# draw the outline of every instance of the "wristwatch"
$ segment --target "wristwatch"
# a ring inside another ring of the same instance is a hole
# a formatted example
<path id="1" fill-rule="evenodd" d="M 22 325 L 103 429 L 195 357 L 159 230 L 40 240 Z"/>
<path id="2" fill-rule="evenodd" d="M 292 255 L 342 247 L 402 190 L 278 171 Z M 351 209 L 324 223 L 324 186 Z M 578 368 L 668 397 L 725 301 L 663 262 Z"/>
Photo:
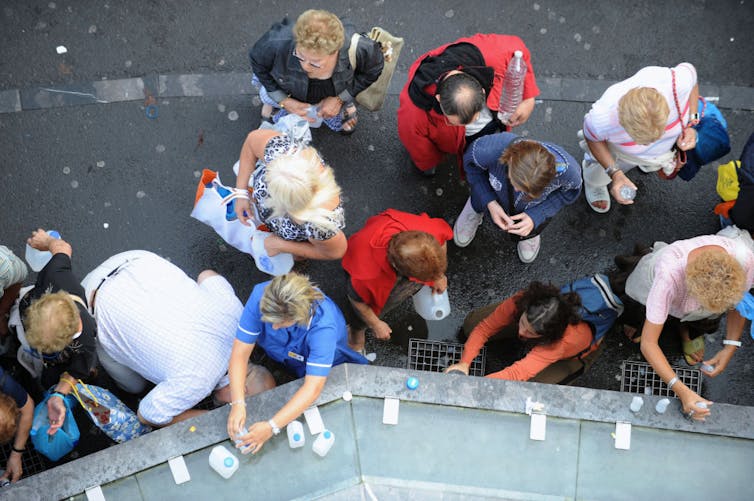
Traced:
<path id="1" fill-rule="evenodd" d="M 741 347 L 743 342 L 739 341 L 727 339 L 724 339 L 723 341 L 723 345 L 729 345 L 737 347 Z"/>
<path id="2" fill-rule="evenodd" d="M 615 164 L 613 164 L 608 167 L 605 168 L 605 173 L 611 178 L 612 178 L 614 174 L 620 170 Z"/>
<path id="3" fill-rule="evenodd" d="M 280 429 L 276 424 L 273 419 L 269 419 L 267 423 L 269 424 L 272 430 L 273 435 L 277 435 L 280 434 Z"/>

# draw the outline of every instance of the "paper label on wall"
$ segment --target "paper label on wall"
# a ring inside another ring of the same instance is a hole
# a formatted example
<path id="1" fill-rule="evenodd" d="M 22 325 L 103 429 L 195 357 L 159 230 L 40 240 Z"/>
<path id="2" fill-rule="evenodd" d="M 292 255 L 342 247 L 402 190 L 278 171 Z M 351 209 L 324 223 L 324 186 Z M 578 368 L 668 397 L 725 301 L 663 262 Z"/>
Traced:
<path id="1" fill-rule="evenodd" d="M 308 409 L 304 412 L 304 415 L 310 434 L 316 435 L 324 431 L 325 427 L 320 413 L 317 407 L 315 406 Z"/>
<path id="2" fill-rule="evenodd" d="M 546 415 L 541 413 L 534 412 L 531 414 L 530 429 L 530 439 L 535 440 L 544 441 L 546 433 Z"/>
<path id="3" fill-rule="evenodd" d="M 391 397 L 387 397 L 384 399 L 383 418 L 383 424 L 394 425 L 398 425 L 399 409 L 399 399 Z"/>
<path id="4" fill-rule="evenodd" d="M 618 449 L 629 450 L 631 441 L 631 424 L 626 422 L 616 422 L 615 439 L 615 448 Z"/>
<path id="5" fill-rule="evenodd" d="M 172 458 L 168 460 L 169 466 L 176 484 L 181 484 L 190 481 L 190 476 L 183 456 L 177 456 L 179 457 Z"/>

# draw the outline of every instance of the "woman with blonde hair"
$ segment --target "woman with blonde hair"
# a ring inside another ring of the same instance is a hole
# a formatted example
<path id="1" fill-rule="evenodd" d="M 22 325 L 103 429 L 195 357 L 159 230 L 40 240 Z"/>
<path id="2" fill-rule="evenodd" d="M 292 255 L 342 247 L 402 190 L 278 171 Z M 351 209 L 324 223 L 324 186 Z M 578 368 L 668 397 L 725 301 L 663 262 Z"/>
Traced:
<path id="1" fill-rule="evenodd" d="M 345 225 L 344 212 L 340 197 L 340 188 L 336 182 L 332 168 L 327 165 L 313 147 L 295 143 L 288 135 L 276 131 L 260 129 L 249 133 L 241 151 L 236 186 L 235 212 L 238 218 L 245 225 L 254 224 L 264 226 L 274 234 L 265 240 L 265 249 L 270 256 L 285 252 L 301 258 L 328 260 L 340 259 L 346 251 L 347 241 L 342 229 Z"/>
<path id="2" fill-rule="evenodd" d="M 237 446 L 244 453 L 257 453 L 265 442 L 296 418 L 314 402 L 321 392 L 332 367 L 344 363 L 367 363 L 366 359 L 349 348 L 346 323 L 337 305 L 310 282 L 308 277 L 292 272 L 255 286 L 246 304 L 238 326 L 229 364 L 231 407 L 226 429 L 232 440 L 239 440 Z M 246 403 L 244 397 L 244 382 L 251 353 L 259 350 L 297 377 L 304 377 L 304 383 L 286 404 L 268 420 L 254 423 L 246 430 Z"/>
<path id="3" fill-rule="evenodd" d="M 280 23 L 275 23 L 268 32 L 257 41 L 249 54 L 254 75 L 252 83 L 258 87 L 262 104 L 262 120 L 273 122 L 291 112 L 306 119 L 311 107 L 330 129 L 346 134 L 353 133 L 357 120 L 357 114 L 354 97 L 375 82 L 382 72 L 384 60 L 380 44 L 366 37 L 359 37 L 356 50 L 356 68 L 352 67 L 349 58 L 349 50 L 353 35 L 358 31 L 349 24 L 344 25 L 336 15 L 327 11 L 310 9 L 302 13 L 291 28 L 287 18 Z M 308 120 L 314 121 L 310 114 Z"/>
<path id="4" fill-rule="evenodd" d="M 691 127 L 699 122 L 698 103 L 699 96 L 696 69 L 692 64 L 685 62 L 673 68 L 652 66 L 644 68 L 628 79 L 610 86 L 585 116 L 583 130 L 579 132 L 580 144 L 585 153 L 582 165 L 586 199 L 595 212 L 604 213 L 610 210 L 610 193 L 620 204 L 632 204 L 637 188 L 625 174 L 636 166 L 645 172 L 661 171 L 665 176 L 674 176 L 676 166 L 674 149 L 689 150 L 696 146 L 696 131 Z"/>
<path id="5" fill-rule="evenodd" d="M 668 244 L 657 241 L 652 249 L 636 249 L 636 256 L 622 256 L 615 259 L 619 267 L 629 274 L 625 283 L 625 311 L 623 320 L 627 336 L 640 343 L 642 354 L 662 379 L 675 393 L 682 402 L 684 412 L 688 418 L 703 420 L 709 413 L 710 402 L 702 398 L 679 380 L 658 344 L 659 335 L 666 329 L 678 331 L 682 340 L 684 355 L 690 366 L 702 362 L 702 370 L 707 376 L 715 377 L 724 371 L 740 343 L 745 320 L 735 308 L 754 283 L 754 255 L 751 237 L 736 228 L 724 230 L 718 235 L 701 236 Z M 726 331 L 723 348 L 710 359 L 704 360 L 705 343 L 703 334 L 717 331 L 721 315 L 726 316 Z"/>
<path id="6" fill-rule="evenodd" d="M 505 132 L 482 137 L 473 142 L 464 155 L 464 167 L 467 175 L 471 193 L 454 226 L 454 241 L 458 247 L 467 247 L 474 238 L 486 212 L 495 224 L 517 242 L 517 251 L 520 261 L 530 263 L 536 259 L 540 248 L 540 234 L 551 218 L 565 206 L 575 202 L 581 191 L 581 174 L 575 159 L 562 148 L 551 143 L 525 139 L 514 134 Z"/>
<path id="7" fill-rule="evenodd" d="M 72 391 L 72 385 L 79 379 L 85 382 L 91 382 L 98 374 L 98 358 L 96 352 L 96 322 L 88 312 L 85 293 L 77 278 L 73 273 L 71 264 L 72 248 L 68 242 L 53 237 L 41 228 L 33 232 L 27 243 L 35 249 L 52 253 L 52 258 L 39 273 L 34 288 L 23 297 L 20 303 L 20 312 L 23 316 L 25 338 L 30 347 L 31 355 L 42 361 L 41 384 L 45 388 L 55 385 L 52 394 L 48 401 L 48 411 L 50 422 L 50 433 L 54 434 L 63 425 L 66 413 L 63 398 Z"/>

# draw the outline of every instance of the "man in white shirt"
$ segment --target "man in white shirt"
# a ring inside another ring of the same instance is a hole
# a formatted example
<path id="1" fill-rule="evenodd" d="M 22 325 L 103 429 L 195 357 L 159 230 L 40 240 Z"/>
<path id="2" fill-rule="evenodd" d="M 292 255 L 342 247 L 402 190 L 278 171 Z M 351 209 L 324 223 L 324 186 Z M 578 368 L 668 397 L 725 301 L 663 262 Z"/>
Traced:
<path id="1" fill-rule="evenodd" d="M 204 270 L 195 281 L 170 262 L 148 251 L 130 251 L 113 256 L 86 276 L 82 282 L 98 325 L 97 350 L 103 366 L 123 390 L 141 394 L 149 381 L 156 385 L 140 402 L 138 412 L 140 420 L 153 426 L 163 426 L 192 417 L 202 411 L 191 409 L 214 390 L 216 400 L 227 402 L 229 398 L 227 371 L 231 349 L 243 307 L 228 281 L 213 271 Z"/>

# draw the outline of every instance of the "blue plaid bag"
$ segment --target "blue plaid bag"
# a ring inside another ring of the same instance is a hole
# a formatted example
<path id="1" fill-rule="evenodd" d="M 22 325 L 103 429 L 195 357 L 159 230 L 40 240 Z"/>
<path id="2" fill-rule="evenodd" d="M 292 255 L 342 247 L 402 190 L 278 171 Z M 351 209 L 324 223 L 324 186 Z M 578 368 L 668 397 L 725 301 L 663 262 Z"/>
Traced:
<path id="1" fill-rule="evenodd" d="M 151 428 L 140 422 L 136 414 L 108 390 L 94 385 L 87 385 L 80 381 L 73 388 L 73 394 L 98 428 L 99 428 L 114 441 L 121 443 L 150 432 Z"/>

